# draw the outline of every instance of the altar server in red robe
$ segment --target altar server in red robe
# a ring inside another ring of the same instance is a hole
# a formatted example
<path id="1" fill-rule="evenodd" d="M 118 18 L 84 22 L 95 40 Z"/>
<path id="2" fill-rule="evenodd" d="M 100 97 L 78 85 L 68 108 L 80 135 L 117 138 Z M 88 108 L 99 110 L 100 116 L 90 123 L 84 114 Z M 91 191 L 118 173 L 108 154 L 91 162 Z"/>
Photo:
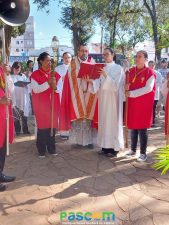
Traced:
<path id="1" fill-rule="evenodd" d="M 147 128 L 150 128 L 152 124 L 153 107 L 156 88 L 155 85 L 155 79 L 156 79 L 154 71 L 150 68 L 145 65 L 148 59 L 148 55 L 146 51 L 139 51 L 136 55 L 136 66 L 131 68 L 126 73 L 126 98 L 128 98 L 128 104 L 126 118 L 126 122 L 128 129 L 131 129 L 131 151 L 127 153 L 126 157 L 135 156 L 137 147 L 138 137 L 139 135 L 140 143 L 140 155 L 137 160 L 140 161 L 146 161 L 147 159 L 146 151 L 147 149 L 148 135 Z"/>
<path id="2" fill-rule="evenodd" d="M 58 121 L 60 102 L 59 98 L 58 81 L 60 77 L 55 71 L 53 76 L 51 76 L 52 72 L 51 71 L 51 56 L 45 52 L 39 55 L 38 62 L 40 68 L 32 73 L 31 77 L 32 97 L 33 108 L 36 120 L 38 130 L 37 133 L 37 139 L 36 144 L 40 158 L 44 158 L 47 150 L 50 155 L 57 155 L 55 147 L 55 136 L 56 128 L 58 128 Z M 54 114 L 53 112 L 54 117 L 52 122 L 52 107 L 54 107 Z M 52 91 L 54 91 L 54 101 L 52 101 Z M 51 137 L 51 127 L 53 127 L 53 134 Z"/>
<path id="3" fill-rule="evenodd" d="M 8 92 L 8 96 L 6 96 L 5 91 L 5 82 L 4 69 L 8 71 L 5 72 L 9 71 L 9 67 L 4 65 L 3 67 L 0 67 L 0 192 L 5 190 L 7 188 L 6 187 L 3 183 L 11 182 L 15 180 L 15 177 L 11 176 L 7 176 L 3 174 L 4 164 L 5 166 L 6 148 L 6 123 L 6 113 L 7 107 L 8 105 L 9 113 L 9 140 L 11 144 L 13 142 L 14 134 L 14 124 L 12 112 L 12 106 L 10 98 L 11 97 L 11 93 L 13 88 L 13 84 L 10 77 L 9 73 L 8 72 L 9 77 L 7 77 L 7 84 Z"/>

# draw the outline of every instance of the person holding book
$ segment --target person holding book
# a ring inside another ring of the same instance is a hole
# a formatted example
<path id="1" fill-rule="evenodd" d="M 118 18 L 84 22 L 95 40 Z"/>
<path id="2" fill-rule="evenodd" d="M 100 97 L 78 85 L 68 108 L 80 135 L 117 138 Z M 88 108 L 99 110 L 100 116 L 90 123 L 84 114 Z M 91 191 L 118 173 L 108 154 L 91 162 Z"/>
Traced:
<path id="1" fill-rule="evenodd" d="M 35 116 L 37 127 L 37 137 L 36 144 L 38 152 L 40 158 L 46 158 L 46 150 L 51 156 L 56 156 L 57 154 L 55 146 L 55 133 L 58 126 L 58 120 L 60 104 L 59 95 L 61 85 L 59 83 L 60 75 L 55 72 L 51 72 L 51 58 L 49 54 L 44 52 L 39 55 L 38 59 L 38 63 L 40 66 L 40 68 L 32 73 L 31 77 L 32 97 L 33 108 Z"/>
<path id="2" fill-rule="evenodd" d="M 1 67 L 0 65 L 0 192 L 5 191 L 6 187 L 7 186 L 2 183 L 6 183 L 14 181 L 17 178 L 13 176 L 7 176 L 3 174 L 4 164 L 5 166 L 6 150 L 6 125 L 6 111 L 8 106 L 9 112 L 9 142 L 12 144 L 14 137 L 14 123 L 13 119 L 12 110 L 11 94 L 13 91 L 13 83 L 11 82 L 10 73 L 10 67 L 6 65 L 2 65 Z M 5 79 L 4 70 L 7 76 L 6 82 L 7 80 L 7 86 L 5 83 Z M 7 95 L 4 93 L 6 92 L 5 90 L 7 87 Z"/>
<path id="3" fill-rule="evenodd" d="M 93 93 L 98 93 L 98 145 L 103 149 L 98 153 L 105 155 L 109 157 L 116 157 L 119 151 L 124 148 L 123 131 L 123 107 L 124 73 L 123 68 L 115 63 L 115 55 L 114 51 L 110 48 L 105 48 L 103 54 L 105 62 L 105 67 L 99 71 L 100 75 L 100 78 L 94 80 L 87 77 L 85 78 L 89 84 L 89 90 Z"/>
<path id="4" fill-rule="evenodd" d="M 65 76 L 63 89 L 62 96 L 62 101 L 60 113 L 60 130 L 64 131 L 71 130 L 70 135 L 70 141 L 75 144 L 75 147 L 85 146 L 89 149 L 93 148 L 93 136 L 91 124 L 94 114 L 97 100 L 97 96 L 92 94 L 88 91 L 88 87 L 87 82 L 83 79 L 78 77 L 79 71 L 82 63 L 85 62 L 91 63 L 92 59 L 89 55 L 89 51 L 87 45 L 81 45 L 78 49 L 77 56 L 72 60 L 70 65 L 68 69 L 67 75 Z"/>
<path id="5" fill-rule="evenodd" d="M 21 132 L 21 127 L 24 134 L 30 134 L 28 127 L 27 120 L 28 117 L 30 113 L 30 107 L 31 109 L 30 103 L 29 90 L 27 86 L 30 82 L 29 78 L 27 78 L 25 74 L 21 73 L 21 69 L 22 67 L 21 63 L 16 61 L 16 62 L 13 63 L 12 68 L 12 72 L 11 76 L 15 87 L 12 95 L 13 107 L 15 129 L 16 135 L 19 135 Z"/>
<path id="6" fill-rule="evenodd" d="M 147 129 L 151 127 L 153 120 L 153 112 L 154 100 L 156 89 L 156 77 L 155 73 L 151 68 L 146 66 L 147 61 L 148 59 L 148 55 L 146 51 L 141 50 L 137 52 L 135 60 L 137 65 L 131 68 L 130 68 L 126 75 L 126 85 L 125 90 L 126 90 L 125 94 L 128 101 L 127 114 L 125 123 L 127 127 L 131 130 L 131 149 L 126 155 L 126 157 L 132 157 L 136 155 L 137 146 L 138 136 L 140 140 L 140 154 L 136 161 L 143 162 L 147 160 L 147 155 L 146 153 L 147 149 L 148 137 L 148 133 Z"/>

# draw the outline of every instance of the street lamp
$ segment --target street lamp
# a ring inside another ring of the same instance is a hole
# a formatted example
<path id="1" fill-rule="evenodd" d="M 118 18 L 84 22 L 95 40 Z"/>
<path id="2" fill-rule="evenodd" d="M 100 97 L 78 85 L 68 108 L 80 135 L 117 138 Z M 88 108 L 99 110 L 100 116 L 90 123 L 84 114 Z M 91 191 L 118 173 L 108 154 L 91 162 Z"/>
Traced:
<path id="1" fill-rule="evenodd" d="M 58 38 L 55 36 L 53 36 L 51 45 L 53 52 L 54 58 L 54 62 L 58 63 L 56 62 L 58 62 L 58 57 L 56 56 L 58 56 L 59 42 Z"/>

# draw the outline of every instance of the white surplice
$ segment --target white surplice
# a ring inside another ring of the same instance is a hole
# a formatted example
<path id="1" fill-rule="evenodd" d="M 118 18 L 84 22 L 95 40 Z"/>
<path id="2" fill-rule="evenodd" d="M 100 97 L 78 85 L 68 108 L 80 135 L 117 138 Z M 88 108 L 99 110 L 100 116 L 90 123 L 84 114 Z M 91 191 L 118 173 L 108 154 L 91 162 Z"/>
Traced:
<path id="1" fill-rule="evenodd" d="M 14 86 L 14 91 L 12 95 L 13 106 L 15 107 L 15 106 L 17 107 L 24 112 L 24 116 L 27 117 L 29 116 L 31 107 L 30 103 L 30 99 L 28 87 L 27 86 L 23 87 Z M 11 75 L 11 76 L 13 83 L 15 83 L 19 81 L 29 82 L 30 80 L 23 74 L 19 75 Z"/>
<path id="2" fill-rule="evenodd" d="M 60 76 L 61 78 L 60 77 L 60 82 L 62 86 L 61 87 L 60 98 L 60 102 L 62 97 L 62 92 L 64 84 L 64 77 L 66 76 L 68 69 L 69 65 L 63 64 L 58 66 L 57 66 L 55 70 Z"/>
<path id="3" fill-rule="evenodd" d="M 98 90 L 98 103 L 99 107 L 98 118 L 98 145 L 103 148 L 113 148 L 116 152 L 124 148 L 123 129 L 123 104 L 124 82 L 124 72 L 121 66 L 116 64 L 114 62 L 110 63 L 106 63 L 105 70 L 108 76 L 105 78 L 102 74 L 100 78 L 93 81 L 93 85 L 90 85 L 89 88 L 91 92 L 96 93 Z"/>

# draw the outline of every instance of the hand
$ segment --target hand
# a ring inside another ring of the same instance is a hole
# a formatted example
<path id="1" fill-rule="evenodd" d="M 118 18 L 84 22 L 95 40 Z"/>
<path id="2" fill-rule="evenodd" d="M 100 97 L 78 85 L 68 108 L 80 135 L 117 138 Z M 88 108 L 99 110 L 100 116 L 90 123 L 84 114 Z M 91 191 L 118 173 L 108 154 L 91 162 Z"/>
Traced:
<path id="1" fill-rule="evenodd" d="M 6 97 L 5 95 L 4 97 L 0 98 L 0 104 L 6 105 L 10 105 L 12 103 L 11 99 Z"/>
<path id="2" fill-rule="evenodd" d="M 87 75 L 83 77 L 84 80 L 89 83 L 93 84 L 93 80 L 89 78 L 89 75 Z"/>
<path id="3" fill-rule="evenodd" d="M 9 65 L 5 64 L 3 64 L 3 68 L 6 75 L 9 76 L 11 71 L 11 69 Z"/>
<path id="4" fill-rule="evenodd" d="M 106 78 L 108 76 L 104 68 L 102 69 L 101 69 L 98 71 L 100 75 L 102 75 Z"/>
<path id="5" fill-rule="evenodd" d="M 130 97 L 130 92 L 129 91 L 125 91 L 125 94 L 126 98 Z"/>
<path id="6" fill-rule="evenodd" d="M 51 76 L 49 80 L 48 81 L 49 86 L 50 85 L 53 90 L 56 90 L 57 88 L 56 78 Z"/>
<path id="7" fill-rule="evenodd" d="M 64 83 L 65 77 L 65 76 L 64 76 L 61 78 Z"/>
<path id="8" fill-rule="evenodd" d="M 130 85 L 131 84 L 125 84 L 125 91 L 129 91 Z"/>

